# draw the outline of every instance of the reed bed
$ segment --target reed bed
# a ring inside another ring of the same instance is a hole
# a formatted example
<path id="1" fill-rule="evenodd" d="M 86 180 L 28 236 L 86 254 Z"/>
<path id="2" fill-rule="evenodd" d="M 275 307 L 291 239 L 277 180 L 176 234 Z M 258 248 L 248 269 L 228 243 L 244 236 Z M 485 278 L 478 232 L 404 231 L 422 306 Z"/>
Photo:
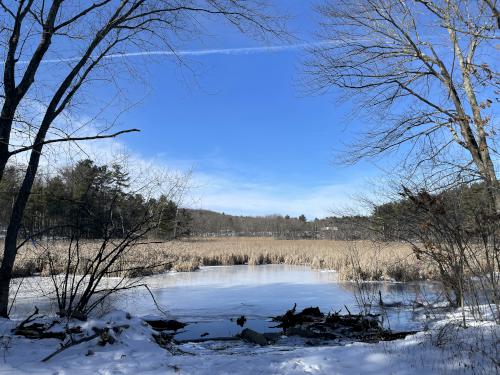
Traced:
<path id="1" fill-rule="evenodd" d="M 405 281 L 434 278 L 435 271 L 416 259 L 410 247 L 401 243 L 385 243 L 366 241 L 304 240 L 278 240 L 270 238 L 252 238 L 231 237 L 227 238 L 196 239 L 136 245 L 128 251 L 114 266 L 109 275 L 135 277 L 170 271 L 184 272 L 197 270 L 201 266 L 230 265 L 252 265 L 273 264 L 306 265 L 316 269 L 328 269 L 337 271 L 340 279 L 347 280 L 388 280 Z M 60 241 L 25 245 L 16 260 L 14 272 L 17 277 L 31 276 L 37 274 L 46 275 L 51 274 L 47 254 L 51 255 L 53 269 L 55 273 L 62 273 L 66 264 L 68 244 Z M 81 259 L 90 259 L 100 245 L 95 242 L 88 242 L 81 245 Z"/>

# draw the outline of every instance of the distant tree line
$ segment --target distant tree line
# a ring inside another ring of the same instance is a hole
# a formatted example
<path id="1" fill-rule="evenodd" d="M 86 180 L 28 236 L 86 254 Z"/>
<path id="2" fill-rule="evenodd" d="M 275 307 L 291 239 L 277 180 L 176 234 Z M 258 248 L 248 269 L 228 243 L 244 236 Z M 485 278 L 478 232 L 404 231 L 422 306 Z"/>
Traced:
<path id="1" fill-rule="evenodd" d="M 303 214 L 297 217 L 277 215 L 259 216 L 237 216 L 206 210 L 188 210 L 192 219 L 191 232 L 194 236 L 267 236 L 282 239 L 324 239 L 347 240 L 366 239 L 373 238 L 374 234 L 369 228 L 370 221 L 368 217 L 358 216 L 332 217 L 309 220 Z"/>
<path id="2" fill-rule="evenodd" d="M 371 214 L 364 216 L 357 215 L 307 220 L 304 215 L 294 217 L 277 215 L 261 216 L 237 216 L 206 210 L 187 210 L 191 219 L 190 231 L 193 236 L 267 236 L 282 239 L 320 239 L 343 240 L 375 240 L 394 241 L 407 240 L 416 237 L 417 223 L 421 221 L 415 211 L 415 203 L 402 191 L 401 198 L 379 205 L 374 205 Z M 480 218 L 482 208 L 488 204 L 488 197 L 483 183 L 462 184 L 454 189 L 448 189 L 440 193 L 432 195 L 425 192 L 421 192 L 421 197 L 439 203 L 443 208 L 443 214 L 464 228 L 474 227 Z"/>
<path id="3" fill-rule="evenodd" d="M 171 239 L 189 236 L 195 237 L 214 236 L 266 236 L 281 239 L 381 240 L 389 241 L 410 239 L 414 235 L 419 218 L 415 217 L 414 204 L 409 197 L 402 194 L 401 199 L 375 206 L 371 215 L 334 217 L 309 220 L 303 214 L 296 217 L 278 215 L 258 216 L 238 216 L 206 210 L 180 208 L 176 203 L 164 196 L 146 197 L 132 188 L 129 175 L 121 164 L 99 165 L 87 159 L 66 167 L 53 175 L 38 177 L 34 184 L 22 223 L 22 240 L 45 237 L 70 238 L 77 232 L 80 238 L 122 237 L 133 228 L 137 220 L 147 214 L 154 213 L 155 227 L 148 235 L 157 239 Z M 475 225 L 480 207 L 486 204 L 488 198 L 482 183 L 461 186 L 427 198 L 440 203 L 448 216 L 453 214 L 453 220 L 465 227 Z M 13 193 L 21 183 L 21 174 L 14 164 L 6 169 L 0 185 L 0 229 L 5 231 L 13 206 Z"/>
<path id="4" fill-rule="evenodd" d="M 129 175 L 120 164 L 98 165 L 87 159 L 62 169 L 51 176 L 38 177 L 34 183 L 22 222 L 21 239 L 35 239 L 50 236 L 56 238 L 70 238 L 76 234 L 81 238 L 122 237 L 132 229 L 138 220 L 146 215 L 154 214 L 155 229 L 150 235 L 160 239 L 168 239 L 188 235 L 190 218 L 187 211 L 178 207 L 176 203 L 161 195 L 154 198 L 144 196 L 131 188 Z M 21 183 L 23 175 L 15 165 L 8 167 L 0 184 L 0 228 L 6 228 L 12 210 L 14 193 Z M 109 233 L 102 233 L 105 229 Z"/>
<path id="5" fill-rule="evenodd" d="M 35 240 L 41 238 L 70 238 L 76 235 L 80 238 L 95 239 L 106 237 L 121 238 L 133 228 L 139 218 L 154 211 L 156 223 L 155 229 L 147 235 L 156 239 L 171 239 L 189 236 L 197 237 L 210 236 L 266 236 L 282 239 L 326 239 L 349 240 L 373 238 L 373 233 L 369 229 L 369 218 L 360 216 L 337 217 L 309 220 L 303 214 L 296 217 L 278 215 L 258 216 L 237 216 L 206 210 L 181 208 L 173 201 L 162 195 L 155 197 L 146 197 L 131 186 L 130 177 L 123 166 L 117 163 L 109 165 L 99 165 L 91 160 L 86 159 L 64 168 L 49 176 L 40 174 L 35 181 L 26 209 L 21 228 L 21 240 Z M 22 182 L 22 168 L 11 164 L 5 171 L 4 177 L 0 182 L 0 235 L 4 234 L 14 203 L 14 193 Z"/>

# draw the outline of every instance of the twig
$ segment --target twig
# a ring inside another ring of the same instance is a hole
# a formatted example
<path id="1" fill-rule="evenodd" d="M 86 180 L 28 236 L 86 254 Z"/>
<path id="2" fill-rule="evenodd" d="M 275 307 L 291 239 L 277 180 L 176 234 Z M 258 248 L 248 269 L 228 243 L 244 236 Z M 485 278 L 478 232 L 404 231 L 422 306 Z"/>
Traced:
<path id="1" fill-rule="evenodd" d="M 347 311 L 350 317 L 352 315 L 350 311 L 346 305 L 344 305 L 344 306 Z"/>
<path id="2" fill-rule="evenodd" d="M 96 333 L 90 336 L 84 337 L 78 340 L 73 340 L 67 343 L 62 346 L 57 350 L 43 359 L 42 358 L 42 362 L 46 362 L 54 356 L 71 347 L 77 345 L 81 343 L 90 341 L 98 337 L 103 336 L 103 334 L 109 332 L 109 330 L 114 330 L 122 328 L 129 328 L 129 325 L 125 324 L 126 325 L 121 325 L 113 327 L 108 327 L 101 329 L 97 328 L 93 328 Z"/>
<path id="3" fill-rule="evenodd" d="M 143 285 L 147 290 L 151 296 L 152 299 L 156 307 L 160 312 L 166 316 L 168 315 L 159 305 L 156 300 L 152 292 L 148 286 L 146 285 L 148 284 L 143 284 Z"/>
<path id="4" fill-rule="evenodd" d="M 78 340 L 72 341 L 62 346 L 57 350 L 46 357 L 42 359 L 42 362 L 46 362 L 56 355 L 69 348 L 84 342 L 90 341 L 100 336 L 102 332 L 102 331 L 99 332 L 94 334 L 90 336 L 88 336 Z"/>
<path id="5" fill-rule="evenodd" d="M 19 292 L 21 286 L 24 281 L 25 277 L 23 277 L 20 282 L 17 288 L 15 293 L 8 311 L 8 315 L 10 316 L 11 311 L 17 298 L 17 296 Z"/>
<path id="6" fill-rule="evenodd" d="M 39 311 L 38 307 L 35 306 L 35 311 L 29 316 L 24 320 L 21 322 L 17 328 L 17 329 L 22 328 L 23 328 L 25 324 L 32 322 L 34 319 L 33 317 L 37 315 L 38 315 Z"/>

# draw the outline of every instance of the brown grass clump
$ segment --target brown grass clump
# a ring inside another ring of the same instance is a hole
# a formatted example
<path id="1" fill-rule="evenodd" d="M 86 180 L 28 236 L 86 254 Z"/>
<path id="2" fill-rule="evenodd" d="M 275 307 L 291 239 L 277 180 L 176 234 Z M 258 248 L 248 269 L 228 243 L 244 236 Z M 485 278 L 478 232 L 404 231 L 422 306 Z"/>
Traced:
<path id="1" fill-rule="evenodd" d="M 337 271 L 341 279 L 346 280 L 358 279 L 367 280 L 379 280 L 386 279 L 405 281 L 427 278 L 433 278 L 433 270 L 422 265 L 415 257 L 410 247 L 401 243 L 377 243 L 369 241 L 299 240 L 277 240 L 270 238 L 252 238 L 233 237 L 223 238 L 200 239 L 138 245 L 130 249 L 114 267 L 111 276 L 123 275 L 134 277 L 175 270 L 181 272 L 197 270 L 200 266 L 231 265 L 247 264 L 251 265 L 274 264 L 307 265 L 317 269 L 329 269 Z M 36 247 L 32 244 L 25 246 L 21 249 L 15 265 L 16 276 L 27 276 L 36 274 L 49 275 L 48 253 L 50 253 L 56 273 L 63 273 L 66 262 L 67 244 L 62 241 L 40 243 Z M 81 245 L 82 259 L 89 259 L 97 249 L 99 244 L 95 242 L 89 242 Z"/>

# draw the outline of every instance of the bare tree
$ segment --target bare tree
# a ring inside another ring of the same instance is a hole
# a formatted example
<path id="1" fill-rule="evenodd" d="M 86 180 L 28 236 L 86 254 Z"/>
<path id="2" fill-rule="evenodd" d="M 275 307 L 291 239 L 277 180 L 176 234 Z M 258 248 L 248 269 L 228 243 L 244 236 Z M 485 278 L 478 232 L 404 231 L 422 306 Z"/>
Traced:
<path id="1" fill-rule="evenodd" d="M 3 260 L 0 270 L 0 316 L 7 316 L 9 285 L 16 254 L 16 244 L 21 221 L 34 181 L 45 144 L 110 137 L 137 130 L 129 129 L 111 134 L 103 133 L 82 137 L 76 137 L 66 133 L 54 125 L 68 110 L 85 87 L 93 82 L 99 69 L 110 69 L 110 60 L 129 52 L 146 52 L 157 46 L 175 53 L 177 41 L 188 36 L 199 36 L 203 29 L 203 19 L 209 17 L 221 17 L 241 31 L 249 31 L 262 34 L 278 34 L 280 29 L 279 19 L 270 15 L 264 2 L 256 0 L 245 1 L 223 0 L 97 0 L 93 2 L 82 1 L 0 0 L 1 23 L 0 28 L 0 38 L 3 70 L 0 123 L 0 181 L 10 159 L 15 155 L 26 152 L 30 155 L 24 178 L 16 197 L 6 235 Z M 13 138 L 16 133 L 27 134 L 32 141 L 17 148 Z M 41 108 L 36 116 L 32 114 L 35 107 Z"/>
<path id="2" fill-rule="evenodd" d="M 466 173 L 484 181 L 490 196 L 491 208 L 500 213 L 500 191 L 495 165 L 498 155 L 495 145 L 497 128 L 495 104 L 499 102 L 498 41 L 498 12 L 495 0 L 333 0 L 318 8 L 323 18 L 321 36 L 327 42 L 314 49 L 306 66 L 314 90 L 326 91 L 333 87 L 342 88 L 349 98 L 353 98 L 370 117 L 371 126 L 349 152 L 349 161 L 354 162 L 363 157 L 371 157 L 387 151 L 401 152 L 412 161 L 413 170 L 427 166 L 438 180 L 444 181 L 445 176 L 456 176 L 457 172 Z"/>

